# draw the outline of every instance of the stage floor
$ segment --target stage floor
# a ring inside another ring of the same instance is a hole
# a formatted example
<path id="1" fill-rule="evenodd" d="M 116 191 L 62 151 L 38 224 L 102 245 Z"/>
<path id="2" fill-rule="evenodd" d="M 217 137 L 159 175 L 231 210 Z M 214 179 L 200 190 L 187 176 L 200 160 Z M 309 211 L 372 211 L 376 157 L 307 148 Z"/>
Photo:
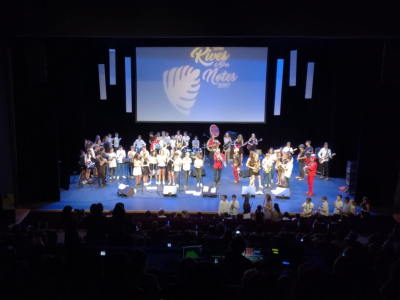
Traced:
<path id="1" fill-rule="evenodd" d="M 64 206 L 69 205 L 76 209 L 89 209 L 91 204 L 101 202 L 106 210 L 112 209 L 117 202 L 121 202 L 125 204 L 125 209 L 131 211 L 158 211 L 161 207 L 167 212 L 187 210 L 192 213 L 200 211 L 207 213 L 217 213 L 220 198 L 206 198 L 201 195 L 196 196 L 186 193 L 196 191 L 196 179 L 189 176 L 189 188 L 183 192 L 178 192 L 177 197 L 164 197 L 162 194 L 162 186 L 156 186 L 153 178 L 153 185 L 137 189 L 135 195 L 127 198 L 123 197 L 117 195 L 118 184 L 124 182 L 124 178 L 118 181 L 110 182 L 108 186 L 102 188 L 98 188 L 97 184 L 90 186 L 87 185 L 81 188 L 77 188 L 75 183 L 70 185 L 70 189 L 61 191 L 61 201 L 40 207 L 40 209 L 49 210 L 62 210 Z M 274 174 L 274 183 L 271 191 L 264 189 L 264 193 L 270 193 L 274 203 L 278 203 L 282 212 L 296 213 L 301 211 L 301 206 L 305 201 L 306 196 L 306 191 L 308 191 L 307 180 L 301 181 L 295 179 L 299 174 L 298 164 L 295 162 L 291 179 L 290 199 L 276 199 L 275 191 L 276 174 Z M 345 178 L 332 178 L 328 181 L 319 180 L 317 175 L 314 181 L 314 195 L 312 198 L 316 208 L 321 200 L 322 196 L 327 196 L 331 214 L 333 211 L 333 204 L 338 194 L 346 195 L 338 189 L 345 184 Z M 239 213 L 243 211 L 241 207 L 243 202 L 242 191 L 242 186 L 248 186 L 250 178 L 241 179 L 239 183 L 235 184 L 234 180 L 232 167 L 229 165 L 222 170 L 221 183 L 218 187 L 217 193 L 221 195 L 227 194 L 229 201 L 232 194 L 236 194 L 240 205 Z M 209 165 L 205 165 L 206 175 L 203 179 L 203 185 L 213 185 L 213 169 Z M 262 205 L 264 200 L 265 194 L 257 194 L 249 200 L 252 205 L 252 211 L 255 211 L 257 205 Z M 181 183 L 183 186 L 184 180 L 183 171 L 181 177 Z M 135 184 L 134 179 L 130 179 L 131 185 Z"/>

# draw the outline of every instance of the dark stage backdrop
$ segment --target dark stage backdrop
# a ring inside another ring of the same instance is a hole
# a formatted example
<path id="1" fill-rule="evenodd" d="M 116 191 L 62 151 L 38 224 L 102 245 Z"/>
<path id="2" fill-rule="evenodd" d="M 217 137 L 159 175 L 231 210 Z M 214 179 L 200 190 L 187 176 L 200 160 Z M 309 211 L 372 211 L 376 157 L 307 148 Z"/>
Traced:
<path id="1" fill-rule="evenodd" d="M 135 99 L 135 46 L 170 46 L 257 46 L 268 47 L 268 71 L 267 75 L 266 124 L 217 124 L 221 132 L 232 131 L 241 133 L 247 140 L 252 132 L 265 140 L 259 145 L 263 151 L 281 146 L 290 140 L 294 147 L 310 138 L 314 147 L 321 146 L 326 141 L 337 155 L 331 164 L 331 177 L 345 177 L 347 160 L 356 160 L 360 154 L 363 175 L 359 177 L 357 188 L 357 199 L 368 193 L 375 203 L 392 203 L 395 187 L 377 176 L 380 171 L 372 161 L 371 148 L 376 151 L 380 145 L 373 145 L 373 140 L 380 131 L 372 133 L 367 126 L 379 125 L 387 128 L 386 132 L 392 134 L 396 132 L 394 122 L 385 118 L 386 111 L 381 110 L 381 102 L 390 103 L 391 92 L 382 86 L 383 40 L 342 40 L 287 38 L 258 38 L 144 39 L 46 38 L 45 43 L 47 82 L 33 85 L 20 77 L 26 68 L 20 53 L 21 39 L 13 39 L 16 63 L 14 69 L 18 89 L 15 93 L 20 123 L 17 134 L 19 151 L 24 156 L 18 160 L 28 167 L 33 160 L 34 166 L 42 177 L 36 181 L 45 180 L 49 175 L 48 186 L 53 192 L 46 195 L 46 200 L 58 200 L 55 195 L 59 188 L 56 173 L 60 174 L 60 188 L 69 189 L 69 176 L 73 170 L 77 170 L 79 150 L 83 149 L 84 138 L 94 140 L 95 136 L 118 132 L 122 138 L 122 145 L 126 148 L 130 146 L 139 133 L 147 140 L 148 132 L 165 130 L 174 133 L 179 129 L 199 136 L 201 141 L 206 141 L 202 134 L 209 134 L 209 125 L 194 123 L 135 123 L 135 112 L 125 113 L 124 56 L 132 57 L 132 79 L 133 99 Z M 107 75 L 107 100 L 101 102 L 99 92 L 98 64 L 104 63 L 108 75 L 109 48 L 116 49 L 116 86 L 111 86 Z M 275 87 L 276 63 L 278 58 L 285 58 L 283 82 L 281 116 L 273 116 Z M 297 87 L 289 87 L 289 62 L 290 50 L 298 50 Z M 307 62 L 315 62 L 313 93 L 312 99 L 304 99 Z M 257 107 L 247 107 L 244 99 L 238 110 L 257 110 Z M 398 159 L 394 158 L 397 167 L 396 172 L 387 174 L 398 179 Z M 376 192 L 380 185 L 385 185 L 384 191 Z M 30 150 L 27 154 L 22 153 L 27 144 Z M 387 143 L 381 135 L 378 143 Z M 372 176 L 375 190 L 369 185 Z M 40 163 L 33 158 L 40 158 Z M 227 113 L 221 109 L 221 114 Z"/>

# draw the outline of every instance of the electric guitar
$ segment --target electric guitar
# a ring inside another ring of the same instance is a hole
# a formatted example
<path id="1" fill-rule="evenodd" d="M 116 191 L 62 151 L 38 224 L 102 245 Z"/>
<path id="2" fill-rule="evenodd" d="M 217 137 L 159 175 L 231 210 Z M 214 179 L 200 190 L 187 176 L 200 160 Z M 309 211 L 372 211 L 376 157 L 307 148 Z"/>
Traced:
<path id="1" fill-rule="evenodd" d="M 247 148 L 250 152 L 251 149 L 254 145 L 254 143 L 252 143 L 250 141 L 246 142 L 247 145 L 248 143 Z M 262 141 L 263 139 L 262 138 L 258 140 L 257 143 Z"/>
<path id="2" fill-rule="evenodd" d="M 326 161 L 324 160 L 328 157 L 326 156 L 327 157 L 319 158 L 319 163 L 321 164 Z M 336 155 L 336 153 L 334 153 L 330 155 L 332 156 L 332 157 Z"/>

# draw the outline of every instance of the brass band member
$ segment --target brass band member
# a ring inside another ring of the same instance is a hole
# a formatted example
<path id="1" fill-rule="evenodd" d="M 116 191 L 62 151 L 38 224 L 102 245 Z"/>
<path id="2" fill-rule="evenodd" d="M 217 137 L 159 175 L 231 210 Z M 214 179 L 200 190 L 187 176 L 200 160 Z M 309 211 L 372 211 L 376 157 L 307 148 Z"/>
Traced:
<path id="1" fill-rule="evenodd" d="M 272 154 L 267 152 L 262 162 L 262 165 L 264 173 L 264 187 L 268 189 L 272 188 L 271 187 L 271 183 L 272 179 L 271 174 L 273 174 L 273 162 L 274 162 L 271 157 Z"/>
<path id="2" fill-rule="evenodd" d="M 202 187 L 202 169 L 204 162 L 203 162 L 201 153 L 197 153 L 196 158 L 194 162 L 195 171 L 197 183 L 197 187 Z"/>
<path id="3" fill-rule="evenodd" d="M 255 184 L 255 176 L 257 176 L 259 184 L 259 187 L 264 187 L 261 185 L 260 166 L 260 161 L 257 153 L 255 152 L 250 152 L 250 156 L 245 166 L 249 168 L 249 174 L 251 177 L 249 186 L 254 186 Z"/>
<path id="4" fill-rule="evenodd" d="M 250 145 L 251 145 L 250 151 L 256 151 L 257 149 L 258 141 L 254 133 L 251 136 L 251 137 L 247 143 Z"/>
<path id="5" fill-rule="evenodd" d="M 220 184 L 220 181 L 222 169 L 222 161 L 224 161 L 225 157 L 225 155 L 221 153 L 220 149 L 218 148 L 217 148 L 214 155 L 214 185 L 219 184 Z"/>
<path id="6" fill-rule="evenodd" d="M 245 145 L 244 142 L 243 137 L 240 133 L 235 141 L 232 142 L 236 145 L 234 147 L 238 149 L 239 149 L 238 155 L 239 153 L 240 157 L 241 158 L 239 168 L 243 163 L 243 153 L 244 155 L 243 146 Z"/>
<path id="7" fill-rule="evenodd" d="M 96 157 L 95 162 L 98 174 L 97 180 L 98 178 L 98 184 L 99 188 L 102 187 L 101 182 L 100 184 L 101 180 L 104 187 L 105 186 L 107 185 L 106 180 L 106 172 L 105 174 L 107 160 L 103 158 L 101 153 L 97 153 L 97 159 Z"/>
<path id="8" fill-rule="evenodd" d="M 233 172 L 235 179 L 234 183 L 238 183 L 240 179 L 239 180 L 238 169 L 240 168 L 241 164 L 241 157 L 239 153 L 239 148 L 235 148 L 234 151 L 233 159 L 233 163 L 232 168 L 233 166 Z"/>

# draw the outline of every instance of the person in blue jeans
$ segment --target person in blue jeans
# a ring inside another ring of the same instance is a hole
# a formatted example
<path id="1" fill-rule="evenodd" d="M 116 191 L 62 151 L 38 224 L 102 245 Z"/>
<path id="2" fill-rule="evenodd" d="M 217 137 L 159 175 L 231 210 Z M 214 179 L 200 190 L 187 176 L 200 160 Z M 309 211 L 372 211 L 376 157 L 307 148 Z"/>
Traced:
<path id="1" fill-rule="evenodd" d="M 269 153 L 268 152 L 265 156 L 265 157 L 262 162 L 264 177 L 264 187 L 268 189 L 272 188 L 271 187 L 272 178 L 273 170 L 273 161 L 271 158 L 271 154 Z"/>

